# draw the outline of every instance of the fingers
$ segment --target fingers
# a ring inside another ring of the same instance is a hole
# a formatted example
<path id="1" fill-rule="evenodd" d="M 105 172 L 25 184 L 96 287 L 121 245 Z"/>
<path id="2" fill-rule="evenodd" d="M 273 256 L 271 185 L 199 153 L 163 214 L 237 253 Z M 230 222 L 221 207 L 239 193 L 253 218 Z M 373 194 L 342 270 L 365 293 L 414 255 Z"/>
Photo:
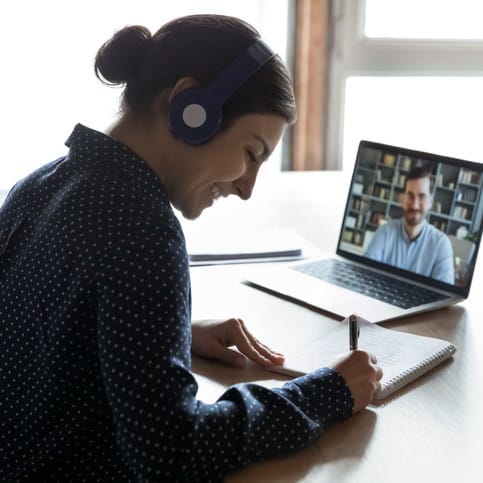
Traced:
<path id="1" fill-rule="evenodd" d="M 333 363 L 332 367 L 340 373 L 345 380 L 348 386 L 354 400 L 354 405 L 353 412 L 355 413 L 359 411 L 372 401 L 375 394 L 381 390 L 381 380 L 383 376 L 383 371 L 377 364 L 377 359 L 374 355 L 361 350 L 356 350 L 339 358 Z"/>
<path id="2" fill-rule="evenodd" d="M 373 383 L 373 392 L 371 400 L 374 396 L 376 394 L 382 389 L 382 385 L 381 380 L 383 376 L 383 372 L 381 367 L 377 365 L 377 358 L 374 354 L 368 353 L 370 363 L 374 371 L 375 371 Z"/>
<path id="3" fill-rule="evenodd" d="M 241 367 L 241 368 L 245 366 L 247 360 L 245 356 L 236 351 L 227 348 L 219 347 L 213 352 L 212 358 L 216 359 L 225 363 L 231 366 L 237 367 Z"/>
<path id="4" fill-rule="evenodd" d="M 276 364 L 282 364 L 284 361 L 284 356 L 280 353 L 273 350 L 253 336 L 246 328 L 242 320 L 240 320 L 247 338 L 250 342 L 253 348 L 262 355 L 273 363 Z"/>
<path id="5" fill-rule="evenodd" d="M 383 371 L 381 367 L 377 366 L 376 371 L 376 378 L 378 381 L 382 379 L 383 375 Z"/>
<path id="6" fill-rule="evenodd" d="M 284 360 L 283 355 L 272 350 L 253 336 L 241 319 L 231 319 L 228 321 L 227 342 L 226 346 L 235 345 L 239 351 L 254 362 L 263 366 L 267 366 L 275 364 L 282 364 Z"/>
<path id="7" fill-rule="evenodd" d="M 219 360 L 231 365 L 237 366 L 241 366 L 245 364 L 247 358 L 260 365 L 265 366 L 269 366 L 275 364 L 281 364 L 285 361 L 283 355 L 272 350 L 255 338 L 247 328 L 241 319 L 232 318 L 227 320 L 216 320 L 210 319 L 193 321 L 192 326 L 192 351 L 196 354 L 200 356 Z M 238 351 L 227 348 L 235 345 Z"/>
<path id="8" fill-rule="evenodd" d="M 382 387 L 382 384 L 380 380 L 379 380 L 375 382 L 374 387 L 374 395 L 381 391 Z"/>
<path id="9" fill-rule="evenodd" d="M 376 394 L 381 390 L 382 386 L 381 380 L 383 376 L 383 371 L 381 367 L 377 365 L 377 358 L 374 354 L 370 354 L 370 361 L 372 364 L 375 370 L 374 392 L 374 396 Z"/>

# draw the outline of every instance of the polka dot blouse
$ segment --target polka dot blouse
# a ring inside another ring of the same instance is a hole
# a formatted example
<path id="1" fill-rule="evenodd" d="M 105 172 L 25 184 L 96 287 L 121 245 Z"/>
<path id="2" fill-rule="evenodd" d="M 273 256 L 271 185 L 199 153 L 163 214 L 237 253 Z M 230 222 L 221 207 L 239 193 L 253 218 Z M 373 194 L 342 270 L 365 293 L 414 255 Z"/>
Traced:
<path id="1" fill-rule="evenodd" d="M 319 435 L 330 422 L 351 416 L 353 400 L 341 375 L 326 368 L 272 390 L 253 384 L 239 384 L 228 389 L 214 405 L 196 399 L 197 387 L 191 369 L 190 289 L 189 270 L 183 234 L 162 184 L 146 163 L 126 147 L 97 132 L 78 124 L 68 140 L 69 154 L 39 169 L 13 187 L 0 211 L 0 481 L 5 482 L 198 482 L 218 482 L 230 470 L 264 458 L 297 450 Z"/>

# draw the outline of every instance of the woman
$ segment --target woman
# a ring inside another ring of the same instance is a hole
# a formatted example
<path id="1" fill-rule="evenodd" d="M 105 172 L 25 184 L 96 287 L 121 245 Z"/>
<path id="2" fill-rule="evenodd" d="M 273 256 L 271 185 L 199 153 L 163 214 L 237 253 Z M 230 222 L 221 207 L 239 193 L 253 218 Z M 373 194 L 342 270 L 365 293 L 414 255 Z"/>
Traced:
<path id="1" fill-rule="evenodd" d="M 228 389 L 214 405 L 196 400 L 197 385 L 190 371 L 190 351 L 234 364 L 244 364 L 245 356 L 262 365 L 283 363 L 283 357 L 257 341 L 237 319 L 191 323 L 189 271 L 183 233 L 170 205 L 192 220 L 219 198 L 233 194 L 248 200 L 261 165 L 277 145 L 285 127 L 296 118 L 290 79 L 282 62 L 261 42 L 255 29 L 237 19 L 209 14 L 176 19 L 153 34 L 139 25 L 122 29 L 98 51 L 95 64 L 97 76 L 110 85 L 124 85 L 120 118 L 104 134 L 77 124 L 68 140 L 69 154 L 37 170 L 13 188 L 0 212 L 0 367 L 2 394 L 0 409 L 0 481 L 218 481 L 230 470 L 273 455 L 296 451 L 318 436 L 328 424 L 357 412 L 370 402 L 382 374 L 371 355 L 356 350 L 314 373 L 272 391 L 250 383 Z M 211 122 L 212 107 L 223 115 Z M 228 349 L 235 344 L 242 353 Z"/>

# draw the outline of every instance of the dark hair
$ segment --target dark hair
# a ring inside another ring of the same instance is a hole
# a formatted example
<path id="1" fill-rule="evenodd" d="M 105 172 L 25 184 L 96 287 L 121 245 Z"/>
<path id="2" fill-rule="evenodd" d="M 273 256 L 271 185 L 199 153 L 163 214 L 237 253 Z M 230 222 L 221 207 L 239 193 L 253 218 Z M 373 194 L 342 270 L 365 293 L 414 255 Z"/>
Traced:
<path id="1" fill-rule="evenodd" d="M 404 192 L 406 189 L 407 181 L 411 180 L 425 178 L 429 178 L 430 184 L 430 194 L 432 191 L 433 182 L 432 178 L 432 174 L 431 170 L 427 167 L 422 166 L 418 166 L 410 169 L 406 177 L 404 184 Z"/>
<path id="2" fill-rule="evenodd" d="M 125 110 L 142 111 L 147 109 L 152 99 L 163 89 L 172 87 L 181 78 L 187 76 L 195 78 L 202 86 L 207 84 L 228 64 L 261 36 L 251 25 L 237 18 L 219 15 L 194 15 L 176 19 L 164 25 L 153 35 L 144 26 L 128 26 L 119 31 L 98 50 L 95 61 L 96 76 L 105 84 L 115 86 L 124 85 L 121 108 Z M 280 58 L 276 55 L 243 84 L 240 88 L 223 106 L 223 123 L 246 114 L 273 114 L 281 116 L 291 123 L 295 122 L 296 112 L 292 84 L 288 70 Z"/>

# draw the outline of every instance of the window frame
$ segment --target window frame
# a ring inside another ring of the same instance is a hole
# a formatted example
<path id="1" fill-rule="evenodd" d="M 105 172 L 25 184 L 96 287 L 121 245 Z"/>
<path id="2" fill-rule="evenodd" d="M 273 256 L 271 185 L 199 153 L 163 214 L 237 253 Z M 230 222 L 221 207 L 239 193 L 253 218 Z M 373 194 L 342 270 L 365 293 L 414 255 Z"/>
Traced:
<path id="1" fill-rule="evenodd" d="M 348 77 L 355 76 L 483 76 L 483 40 L 425 39 L 402 39 L 370 38 L 364 36 L 364 24 L 365 0 L 332 0 L 330 4 L 329 55 L 329 74 L 327 96 L 327 125 L 324 157 L 326 169 L 342 169 L 343 161 L 345 83 Z"/>

